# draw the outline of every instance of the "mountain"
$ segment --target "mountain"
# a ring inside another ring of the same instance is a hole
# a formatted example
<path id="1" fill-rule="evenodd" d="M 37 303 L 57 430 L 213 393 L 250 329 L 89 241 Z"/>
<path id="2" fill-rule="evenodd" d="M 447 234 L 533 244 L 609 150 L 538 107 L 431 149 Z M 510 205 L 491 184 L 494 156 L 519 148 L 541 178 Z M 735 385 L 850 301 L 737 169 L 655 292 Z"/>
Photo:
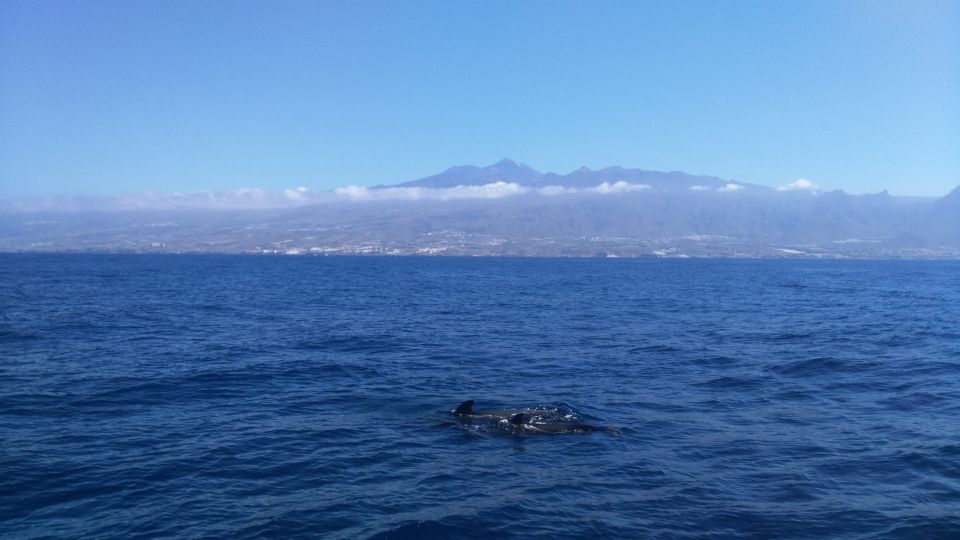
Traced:
<path id="1" fill-rule="evenodd" d="M 510 159 L 486 167 L 460 166 L 420 180 L 373 188 L 349 187 L 323 192 L 300 189 L 274 193 L 252 190 L 220 193 L 127 195 L 93 200 L 73 199 L 0 204 L 0 251 L 203 252 L 317 254 L 435 254 L 462 255 L 677 257 L 960 258 L 960 187 L 941 198 L 897 197 L 885 192 L 866 195 L 815 191 L 808 182 L 777 188 L 690 174 L 609 167 L 596 170 L 581 168 L 566 174 L 543 173 Z"/>
<path id="2" fill-rule="evenodd" d="M 694 176 L 680 171 L 664 172 L 635 169 L 627 169 L 618 166 L 608 167 L 598 170 L 582 167 L 564 175 L 553 173 L 542 173 L 520 162 L 506 158 L 488 167 L 464 166 L 453 167 L 439 174 L 386 187 L 410 187 L 447 188 L 459 186 L 477 186 L 498 182 L 515 183 L 522 186 L 535 187 L 554 186 L 576 188 L 590 188 L 606 183 L 626 182 L 664 189 L 688 189 L 695 186 L 719 188 L 730 182 L 711 176 Z"/>
<path id="3" fill-rule="evenodd" d="M 469 165 L 452 167 L 441 173 L 427 177 L 399 184 L 394 187 L 415 187 L 442 188 L 455 187 L 461 185 L 483 185 L 498 182 L 517 183 L 523 185 L 533 185 L 545 175 L 522 163 L 506 158 L 488 167 L 478 167 Z"/>
<path id="4" fill-rule="evenodd" d="M 918 228 L 923 231 L 929 231 L 930 240 L 937 244 L 948 244 L 954 242 L 960 234 L 960 185 L 945 196 L 937 201 L 928 212 L 923 213 L 923 220 Z"/>

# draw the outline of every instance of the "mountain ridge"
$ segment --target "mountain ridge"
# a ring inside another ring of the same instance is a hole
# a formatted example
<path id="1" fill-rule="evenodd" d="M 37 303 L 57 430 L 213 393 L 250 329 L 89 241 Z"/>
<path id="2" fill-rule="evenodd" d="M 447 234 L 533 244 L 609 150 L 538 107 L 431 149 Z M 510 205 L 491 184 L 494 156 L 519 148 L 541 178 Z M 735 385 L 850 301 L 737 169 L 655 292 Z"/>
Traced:
<path id="1" fill-rule="evenodd" d="M 462 165 L 451 167 L 440 173 L 413 180 L 377 188 L 400 187 L 446 188 L 461 186 L 478 186 L 498 182 L 514 183 L 527 187 L 539 187 L 554 186 L 576 188 L 592 187 L 605 183 L 625 182 L 651 185 L 651 187 L 686 187 L 701 186 L 718 188 L 730 183 L 762 189 L 772 189 L 765 186 L 742 183 L 713 176 L 695 175 L 680 171 L 663 172 L 636 168 L 625 168 L 621 166 L 609 166 L 596 170 L 583 166 L 565 174 L 550 172 L 544 173 L 524 163 L 508 158 L 504 158 L 494 164 L 483 167 L 471 165 Z"/>

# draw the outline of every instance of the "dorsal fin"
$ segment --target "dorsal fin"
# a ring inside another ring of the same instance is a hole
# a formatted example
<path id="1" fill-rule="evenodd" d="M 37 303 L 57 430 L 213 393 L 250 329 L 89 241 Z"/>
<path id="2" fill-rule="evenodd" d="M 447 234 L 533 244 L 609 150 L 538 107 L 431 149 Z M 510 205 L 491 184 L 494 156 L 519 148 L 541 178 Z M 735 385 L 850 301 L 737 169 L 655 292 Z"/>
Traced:
<path id="1" fill-rule="evenodd" d="M 473 413 L 472 409 L 474 404 L 474 400 L 466 400 L 459 405 L 452 413 L 455 415 L 469 415 Z"/>
<path id="2" fill-rule="evenodd" d="M 525 418 L 525 414 L 523 413 L 518 413 L 514 415 L 509 419 L 510 423 L 514 425 L 522 425 L 524 422 Z"/>

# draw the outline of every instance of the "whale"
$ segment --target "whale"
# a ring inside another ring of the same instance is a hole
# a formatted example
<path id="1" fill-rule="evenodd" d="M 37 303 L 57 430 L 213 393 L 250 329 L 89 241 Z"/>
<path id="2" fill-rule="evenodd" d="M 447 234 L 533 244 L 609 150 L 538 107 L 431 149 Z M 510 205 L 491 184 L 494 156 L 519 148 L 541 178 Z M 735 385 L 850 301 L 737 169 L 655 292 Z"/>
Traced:
<path id="1" fill-rule="evenodd" d="M 597 426 L 580 422 L 531 422 L 529 417 L 523 412 L 511 416 L 507 422 L 518 433 L 550 434 L 575 433 L 604 432 L 618 437 L 620 433 L 620 428 L 602 426 Z"/>
<path id="2" fill-rule="evenodd" d="M 538 408 L 526 408 L 491 410 L 473 410 L 474 400 L 465 400 L 450 413 L 462 419 L 493 421 L 502 420 L 508 420 L 518 414 L 524 414 L 533 416 L 539 418 L 557 418 L 561 417 L 560 413 L 553 410 Z"/>

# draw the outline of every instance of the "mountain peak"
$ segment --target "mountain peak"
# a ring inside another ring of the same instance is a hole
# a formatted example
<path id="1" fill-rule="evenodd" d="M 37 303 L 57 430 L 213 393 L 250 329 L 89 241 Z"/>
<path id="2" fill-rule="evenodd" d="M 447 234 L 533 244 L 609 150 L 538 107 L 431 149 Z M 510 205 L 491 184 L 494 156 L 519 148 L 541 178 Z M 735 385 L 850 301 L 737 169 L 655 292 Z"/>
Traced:
<path id="1" fill-rule="evenodd" d="M 529 173 L 534 173 L 538 176 L 542 174 L 540 172 L 525 164 L 509 158 L 505 158 L 486 168 L 488 169 L 492 169 L 502 173 L 511 173 L 520 172 L 529 175 Z"/>
<path id="2" fill-rule="evenodd" d="M 946 195 L 939 199 L 939 204 L 944 206 L 951 205 L 955 207 L 960 207 L 960 186 L 957 186 Z"/>

